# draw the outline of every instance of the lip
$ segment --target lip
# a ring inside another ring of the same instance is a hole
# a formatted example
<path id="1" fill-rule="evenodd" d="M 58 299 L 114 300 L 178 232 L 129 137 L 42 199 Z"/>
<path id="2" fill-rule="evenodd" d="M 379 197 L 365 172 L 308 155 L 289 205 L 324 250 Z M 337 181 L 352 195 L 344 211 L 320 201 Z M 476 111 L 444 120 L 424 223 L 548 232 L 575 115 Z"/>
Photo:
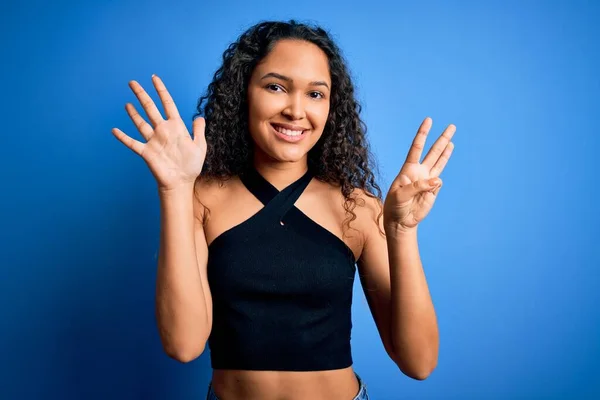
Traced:
<path id="1" fill-rule="evenodd" d="M 290 128 L 286 128 L 286 126 L 292 126 L 294 125 L 276 123 L 275 125 L 281 126 L 286 129 L 297 130 L 301 130 L 303 131 L 300 135 L 296 136 L 288 136 L 283 134 L 276 130 L 273 123 L 270 123 L 269 125 L 271 129 L 277 137 L 283 141 L 290 143 L 296 143 L 300 141 L 308 135 L 306 134 L 310 131 L 299 127 L 295 127 L 295 129 Z"/>
<path id="2" fill-rule="evenodd" d="M 297 131 L 302 131 L 309 130 L 306 128 L 302 128 L 304 127 L 288 124 L 286 123 L 272 122 L 271 121 L 271 125 L 277 126 L 281 127 L 285 129 Z"/>

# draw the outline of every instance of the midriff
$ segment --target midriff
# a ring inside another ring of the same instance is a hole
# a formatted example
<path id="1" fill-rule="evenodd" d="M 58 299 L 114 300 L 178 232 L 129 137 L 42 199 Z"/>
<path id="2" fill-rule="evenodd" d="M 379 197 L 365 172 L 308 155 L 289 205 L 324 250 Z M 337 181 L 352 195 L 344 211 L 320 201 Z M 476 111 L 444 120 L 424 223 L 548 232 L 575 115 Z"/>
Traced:
<path id="1" fill-rule="evenodd" d="M 212 381 L 213 389 L 219 400 L 353 400 L 359 392 L 359 384 L 352 366 L 343 369 L 319 371 L 261 371 L 239 370 L 213 370 Z"/>

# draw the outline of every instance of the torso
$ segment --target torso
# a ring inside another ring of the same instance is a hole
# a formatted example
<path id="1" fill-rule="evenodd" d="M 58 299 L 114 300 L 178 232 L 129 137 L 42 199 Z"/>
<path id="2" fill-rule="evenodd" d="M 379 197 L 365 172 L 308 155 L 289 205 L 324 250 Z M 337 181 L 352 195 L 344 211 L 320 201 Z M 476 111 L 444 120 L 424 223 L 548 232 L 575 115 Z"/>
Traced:
<path id="1" fill-rule="evenodd" d="M 212 382 L 214 390 L 220 400 L 248 400 L 259 399 L 263 400 L 338 399 L 352 400 L 360 388 L 352 367 L 336 370 L 303 372 L 281 371 L 213 370 Z M 208 246 L 221 234 L 248 219 L 262 208 L 263 204 L 250 193 L 238 178 L 233 178 L 220 184 L 215 181 L 201 182 L 197 191 L 201 203 L 210 210 L 205 219 L 204 232 Z M 359 205 L 354 210 L 358 218 L 351 223 L 350 229 L 342 223 L 348 218 L 343 206 L 344 197 L 338 187 L 313 179 L 294 205 L 300 211 L 343 241 L 358 259 L 362 251 L 364 241 L 361 229 L 363 216 Z"/>

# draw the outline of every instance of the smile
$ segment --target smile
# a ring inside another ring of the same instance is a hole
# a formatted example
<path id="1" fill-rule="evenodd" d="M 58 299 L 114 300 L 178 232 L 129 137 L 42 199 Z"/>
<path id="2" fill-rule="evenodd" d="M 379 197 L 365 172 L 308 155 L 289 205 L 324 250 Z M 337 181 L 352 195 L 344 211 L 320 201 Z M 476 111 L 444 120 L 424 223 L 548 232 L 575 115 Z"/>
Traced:
<path id="1" fill-rule="evenodd" d="M 301 140 L 305 137 L 308 130 L 294 130 L 286 129 L 280 126 L 272 124 L 269 124 L 277 137 L 285 141 L 295 143 Z"/>

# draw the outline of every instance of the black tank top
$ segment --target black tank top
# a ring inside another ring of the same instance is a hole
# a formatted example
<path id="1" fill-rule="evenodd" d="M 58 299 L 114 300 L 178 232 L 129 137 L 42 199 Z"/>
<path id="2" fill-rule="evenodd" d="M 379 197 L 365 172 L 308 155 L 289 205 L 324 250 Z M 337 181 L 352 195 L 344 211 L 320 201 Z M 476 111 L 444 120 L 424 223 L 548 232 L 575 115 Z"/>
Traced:
<path id="1" fill-rule="evenodd" d="M 239 178 L 248 190 L 265 206 L 248 219 L 218 236 L 209 246 L 207 273 L 213 301 L 213 322 L 209 342 L 212 369 L 223 369 L 301 371 L 313 371 L 345 368 L 352 365 L 350 342 L 352 324 L 351 319 L 352 292 L 356 266 L 353 252 L 343 241 L 302 213 L 294 204 L 312 179 L 310 171 L 280 192 L 253 168 Z"/>

